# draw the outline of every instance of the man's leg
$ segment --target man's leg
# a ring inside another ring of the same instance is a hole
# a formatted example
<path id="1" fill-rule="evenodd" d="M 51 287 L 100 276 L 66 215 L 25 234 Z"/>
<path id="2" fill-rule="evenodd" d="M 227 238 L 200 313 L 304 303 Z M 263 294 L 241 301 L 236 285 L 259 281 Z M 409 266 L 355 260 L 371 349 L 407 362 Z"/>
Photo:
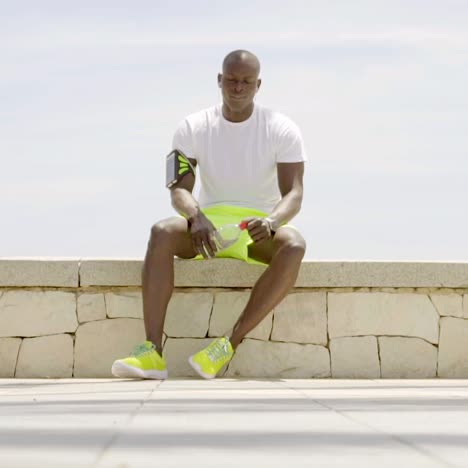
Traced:
<path id="1" fill-rule="evenodd" d="M 269 266 L 255 284 L 246 307 L 235 325 L 230 339 L 223 337 L 214 340 L 208 347 L 189 357 L 189 363 L 198 374 L 205 378 L 214 378 L 224 365 L 230 361 L 235 349 L 247 333 L 255 327 L 286 295 L 294 285 L 305 251 L 305 242 L 301 235 L 294 229 L 286 226 L 279 229 L 273 239 L 249 246 L 249 253 L 251 257 L 269 264 Z"/>
<path id="2" fill-rule="evenodd" d="M 196 256 L 188 229 L 188 225 L 185 219 L 177 217 L 171 217 L 155 224 L 152 228 L 142 272 L 143 305 L 144 321 L 147 340 L 152 342 L 155 346 L 157 351 L 162 355 L 162 337 L 166 310 L 174 289 L 174 255 L 183 258 L 192 258 Z"/>
<path id="3" fill-rule="evenodd" d="M 272 239 L 258 244 L 250 244 L 249 255 L 253 258 L 269 264 L 267 268 L 254 285 L 250 298 L 243 312 L 234 326 L 230 342 L 235 350 L 246 334 L 265 318 L 272 309 L 282 301 L 294 285 L 305 253 L 306 242 L 299 232 L 293 228 L 284 226 L 280 228 Z"/>
<path id="4" fill-rule="evenodd" d="M 136 346 L 130 356 L 114 361 L 111 371 L 114 376 L 124 378 L 140 378 L 164 380 L 168 378 L 167 364 L 162 354 L 162 337 L 167 306 L 171 297 L 174 285 L 174 254 L 187 259 L 195 256 L 190 235 L 187 230 L 187 223 L 185 219 L 173 217 L 162 221 L 154 225 L 152 229 L 142 274 L 144 320 L 147 340 L 143 343 Z"/>

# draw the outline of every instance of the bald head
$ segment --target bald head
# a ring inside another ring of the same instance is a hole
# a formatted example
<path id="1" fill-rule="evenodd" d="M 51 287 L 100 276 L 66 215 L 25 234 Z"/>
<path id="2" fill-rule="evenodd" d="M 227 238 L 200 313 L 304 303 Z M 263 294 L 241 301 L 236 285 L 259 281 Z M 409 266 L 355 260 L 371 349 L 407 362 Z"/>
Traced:
<path id="1" fill-rule="evenodd" d="M 218 86 L 222 89 L 223 103 L 223 114 L 225 118 L 234 122 L 239 122 L 247 119 L 253 113 L 255 95 L 260 87 L 261 83 L 261 79 L 259 79 L 260 65 L 258 58 L 250 52 L 245 50 L 235 50 L 227 55 L 224 59 L 222 73 L 218 73 Z"/>
<path id="2" fill-rule="evenodd" d="M 226 68 L 233 64 L 240 63 L 244 63 L 252 67 L 258 77 L 260 70 L 260 63 L 257 57 L 252 53 L 246 50 L 236 50 L 231 52 L 224 58 L 223 63 L 223 73 L 226 72 Z"/>

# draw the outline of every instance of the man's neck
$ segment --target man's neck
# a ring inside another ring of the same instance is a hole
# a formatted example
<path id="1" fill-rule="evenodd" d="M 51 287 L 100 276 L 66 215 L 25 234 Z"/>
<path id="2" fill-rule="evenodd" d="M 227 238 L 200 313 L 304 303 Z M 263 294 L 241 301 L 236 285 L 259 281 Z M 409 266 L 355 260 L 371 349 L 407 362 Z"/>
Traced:
<path id="1" fill-rule="evenodd" d="M 239 112 L 234 111 L 227 106 L 223 102 L 222 111 L 223 115 L 226 120 L 233 122 L 242 122 L 248 119 L 252 115 L 254 108 L 254 103 L 253 103 L 245 109 Z"/>

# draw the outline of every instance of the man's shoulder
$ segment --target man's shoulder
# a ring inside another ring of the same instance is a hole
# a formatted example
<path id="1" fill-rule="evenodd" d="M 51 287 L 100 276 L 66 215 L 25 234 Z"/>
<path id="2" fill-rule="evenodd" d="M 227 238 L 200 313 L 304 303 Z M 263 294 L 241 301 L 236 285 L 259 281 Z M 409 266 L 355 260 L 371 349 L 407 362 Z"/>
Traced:
<path id="1" fill-rule="evenodd" d="M 217 116 L 218 111 L 216 105 L 187 115 L 181 120 L 178 123 L 175 131 L 175 135 L 180 136 L 190 136 L 191 138 L 200 136 L 205 134 L 209 127 L 211 127 Z"/>
<path id="2" fill-rule="evenodd" d="M 292 119 L 284 113 L 272 108 L 261 105 L 257 105 L 260 115 L 261 115 L 270 122 L 275 124 L 290 123 L 294 123 Z"/>
<path id="3" fill-rule="evenodd" d="M 293 120 L 290 117 L 279 111 L 271 108 L 260 105 L 257 105 L 259 112 L 262 117 L 268 124 L 272 129 L 280 131 L 286 128 L 290 127 L 297 128 L 297 126 Z"/>

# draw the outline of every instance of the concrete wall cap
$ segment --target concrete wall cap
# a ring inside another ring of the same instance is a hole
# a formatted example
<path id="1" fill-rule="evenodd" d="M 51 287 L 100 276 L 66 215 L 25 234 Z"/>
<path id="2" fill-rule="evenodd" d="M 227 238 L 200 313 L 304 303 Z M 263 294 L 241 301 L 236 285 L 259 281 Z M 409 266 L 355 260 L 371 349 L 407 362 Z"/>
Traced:
<path id="1" fill-rule="evenodd" d="M 303 261 L 295 287 L 407 287 L 468 288 L 468 262 L 352 261 Z M 0 287 L 31 287 L 35 286 L 54 287 L 100 286 L 141 286 L 142 259 L 105 258 L 21 258 L 0 258 Z M 251 287 L 266 267 L 261 265 L 250 265 L 234 259 L 217 259 L 208 261 L 175 259 L 175 287 Z"/>
<path id="2" fill-rule="evenodd" d="M 303 261 L 295 287 L 427 287 L 468 288 L 468 262 L 412 262 L 372 261 Z M 266 267 L 261 265 L 250 265 L 234 259 L 217 259 L 208 261 L 175 259 L 175 287 L 251 287 Z M 138 259 L 125 260 L 121 259 L 83 259 L 80 263 L 80 286 L 141 286 L 141 276 L 142 260 Z"/>
<path id="3" fill-rule="evenodd" d="M 79 287 L 79 259 L 65 258 L 51 258 L 45 257 L 29 258 L 15 257 L 10 258 L 0 257 L 0 287 L 33 287 L 37 286 L 52 287 Z"/>

